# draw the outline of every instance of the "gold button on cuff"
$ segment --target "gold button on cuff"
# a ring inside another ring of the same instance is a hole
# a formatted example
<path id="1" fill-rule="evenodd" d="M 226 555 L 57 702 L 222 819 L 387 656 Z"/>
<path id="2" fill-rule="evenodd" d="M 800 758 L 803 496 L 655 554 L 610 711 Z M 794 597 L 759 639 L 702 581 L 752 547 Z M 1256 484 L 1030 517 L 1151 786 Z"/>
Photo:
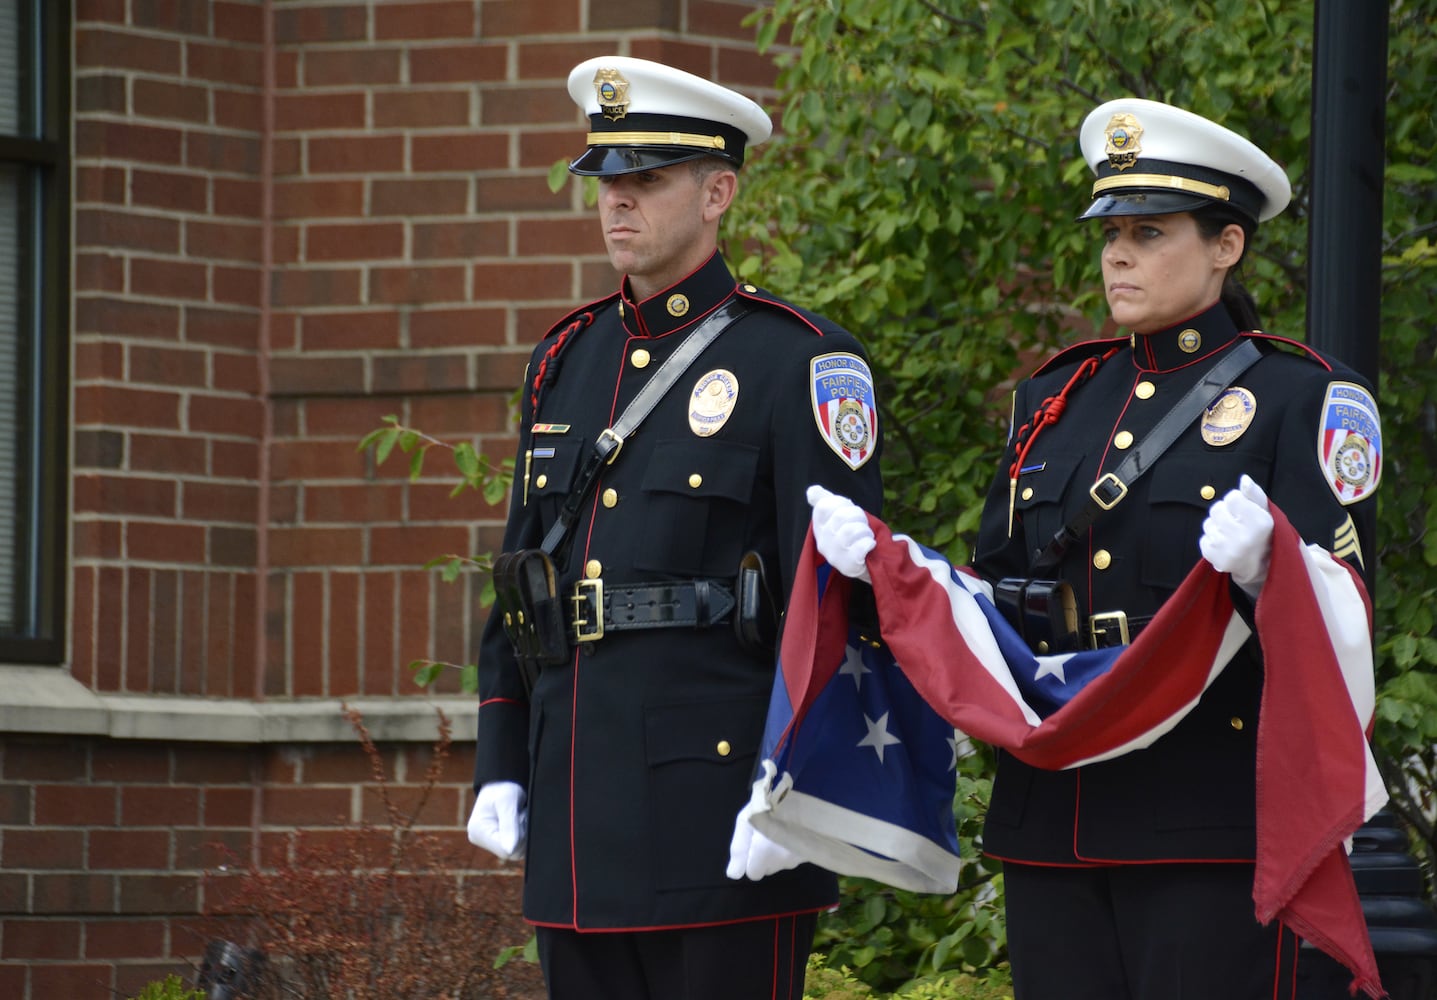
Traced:
<path id="1" fill-rule="evenodd" d="M 541 473 L 535 480 L 535 487 L 542 489 L 547 485 L 547 475 Z"/>
<path id="2" fill-rule="evenodd" d="M 587 562 L 585 566 L 585 576 L 589 579 L 598 579 L 602 574 L 603 567 L 599 560 L 595 559 Z"/>
<path id="3" fill-rule="evenodd" d="M 630 359 L 631 363 L 635 368 L 642 369 L 648 366 L 651 360 L 651 355 L 647 350 L 640 348 L 632 352 Z"/>
<path id="4" fill-rule="evenodd" d="M 1125 450 L 1132 446 L 1134 439 L 1132 433 L 1125 431 L 1121 431 L 1114 437 L 1113 442 L 1114 446 L 1121 450 Z"/>
<path id="5" fill-rule="evenodd" d="M 1025 488 L 1022 492 L 1021 497 L 1024 500 L 1028 500 L 1032 498 L 1033 494 L 1033 490 L 1030 486 L 1029 488 Z"/>
<path id="6" fill-rule="evenodd" d="M 725 740 L 720 740 L 716 746 L 716 751 L 720 757 L 726 757 L 730 755 L 732 751 L 731 744 Z"/>
<path id="7" fill-rule="evenodd" d="M 1230 724 L 1233 729 L 1240 732 L 1244 727 L 1244 719 L 1235 716 L 1230 719 Z"/>
<path id="8" fill-rule="evenodd" d="M 1200 495 L 1205 500 L 1212 500 L 1215 496 L 1215 489 L 1210 485 L 1204 485 L 1200 490 Z"/>
<path id="9" fill-rule="evenodd" d="M 1154 384 L 1145 380 L 1137 384 L 1135 388 L 1135 394 L 1137 398 L 1145 400 L 1151 398 L 1155 393 L 1155 388 Z"/>
<path id="10" fill-rule="evenodd" d="M 697 473 L 689 475 L 688 484 L 691 488 L 697 488 L 702 485 L 703 480 L 701 475 Z"/>
<path id="11" fill-rule="evenodd" d="M 1111 563 L 1111 555 L 1106 549 L 1100 549 L 1095 553 L 1092 561 L 1095 568 L 1102 570 L 1107 568 Z"/>
<path id="12" fill-rule="evenodd" d="M 612 508 L 616 506 L 618 502 L 618 495 L 616 489 L 608 488 L 602 493 L 602 503 L 607 508 Z"/>

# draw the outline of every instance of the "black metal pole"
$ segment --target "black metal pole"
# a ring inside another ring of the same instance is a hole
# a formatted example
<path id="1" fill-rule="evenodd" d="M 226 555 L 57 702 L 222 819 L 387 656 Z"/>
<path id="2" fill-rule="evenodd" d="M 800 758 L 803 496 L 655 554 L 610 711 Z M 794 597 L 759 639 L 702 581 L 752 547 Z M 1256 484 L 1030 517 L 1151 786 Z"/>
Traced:
<path id="1" fill-rule="evenodd" d="M 1307 343 L 1340 359 L 1377 384 L 1379 353 L 1388 0 L 1315 0 L 1310 162 L 1311 187 L 1309 211 Z"/>

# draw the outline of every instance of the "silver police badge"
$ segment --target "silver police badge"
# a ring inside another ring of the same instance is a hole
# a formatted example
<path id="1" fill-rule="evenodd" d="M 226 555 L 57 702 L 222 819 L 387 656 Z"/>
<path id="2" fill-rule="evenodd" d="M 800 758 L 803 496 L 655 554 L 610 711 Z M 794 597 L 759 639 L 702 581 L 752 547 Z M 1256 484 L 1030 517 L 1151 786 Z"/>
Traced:
<path id="1" fill-rule="evenodd" d="M 1244 387 L 1235 386 L 1226 389 L 1212 405 L 1205 410 L 1200 422 L 1201 436 L 1205 443 L 1215 446 L 1224 446 L 1235 442 L 1250 426 L 1255 415 L 1256 401 L 1252 393 Z"/>
<path id="2" fill-rule="evenodd" d="M 701 376 L 695 384 L 691 393 L 688 418 L 691 431 L 701 437 L 712 436 L 722 428 L 735 408 L 739 387 L 737 380 L 733 373 L 724 369 L 716 369 Z"/>

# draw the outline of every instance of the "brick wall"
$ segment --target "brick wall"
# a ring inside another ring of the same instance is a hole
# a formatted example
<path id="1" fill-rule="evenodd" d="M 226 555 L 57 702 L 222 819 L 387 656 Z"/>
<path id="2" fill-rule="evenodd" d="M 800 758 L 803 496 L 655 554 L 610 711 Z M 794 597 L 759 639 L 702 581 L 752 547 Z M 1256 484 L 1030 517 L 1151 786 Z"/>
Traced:
<path id="1" fill-rule="evenodd" d="M 0 997 L 107 999 L 172 970 L 188 976 L 207 935 L 203 845 L 218 841 L 242 851 L 300 828 L 358 820 L 367 766 L 353 740 L 207 739 L 205 723 L 183 724 L 187 705 L 240 703 L 261 708 L 302 700 L 419 695 L 404 664 L 420 657 L 463 663 L 480 624 L 473 584 L 445 584 L 422 564 L 435 554 L 491 551 L 498 546 L 503 515 L 473 494 L 453 500 L 442 455 L 415 484 L 398 456 L 379 468 L 354 445 L 386 415 L 502 459 L 514 447 L 509 404 L 532 343 L 562 311 L 614 288 L 596 225 L 576 186 L 550 193 L 548 168 L 578 150 L 584 123 L 563 89 L 571 65 L 604 51 L 656 58 L 766 97 L 774 75 L 741 22 L 759 0 L 73 0 L 74 206 L 72 581 L 69 675 L 111 706 L 163 696 L 176 734 L 126 740 L 116 727 L 0 734 Z M 427 823 L 458 832 L 469 805 L 467 753 L 461 745 Z M 513 921 L 515 880 L 508 869 L 494 876 L 494 911 Z M 385 744 L 397 775 L 415 749 Z"/>

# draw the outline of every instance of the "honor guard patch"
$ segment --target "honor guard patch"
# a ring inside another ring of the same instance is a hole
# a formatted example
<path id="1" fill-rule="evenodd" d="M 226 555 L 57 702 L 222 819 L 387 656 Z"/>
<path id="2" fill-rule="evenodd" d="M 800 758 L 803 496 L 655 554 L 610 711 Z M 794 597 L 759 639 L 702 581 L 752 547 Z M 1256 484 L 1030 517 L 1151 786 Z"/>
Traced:
<path id="1" fill-rule="evenodd" d="M 728 370 L 718 369 L 709 372 L 699 378 L 691 392 L 688 417 L 691 430 L 700 437 L 712 436 L 720 430 L 734 410 L 739 389 L 736 377 Z"/>
<path id="2" fill-rule="evenodd" d="M 811 389 L 814 415 L 820 434 L 829 447 L 853 469 L 858 469 L 872 457 L 876 446 L 878 429 L 876 399 L 870 367 L 860 358 L 847 352 L 818 356 L 810 361 Z"/>
<path id="3" fill-rule="evenodd" d="M 1377 489 L 1381 473 L 1381 428 L 1376 403 L 1369 391 L 1356 383 L 1334 382 L 1328 385 L 1317 444 L 1319 461 L 1329 484 L 1340 503 L 1348 505 L 1370 496 Z"/>

